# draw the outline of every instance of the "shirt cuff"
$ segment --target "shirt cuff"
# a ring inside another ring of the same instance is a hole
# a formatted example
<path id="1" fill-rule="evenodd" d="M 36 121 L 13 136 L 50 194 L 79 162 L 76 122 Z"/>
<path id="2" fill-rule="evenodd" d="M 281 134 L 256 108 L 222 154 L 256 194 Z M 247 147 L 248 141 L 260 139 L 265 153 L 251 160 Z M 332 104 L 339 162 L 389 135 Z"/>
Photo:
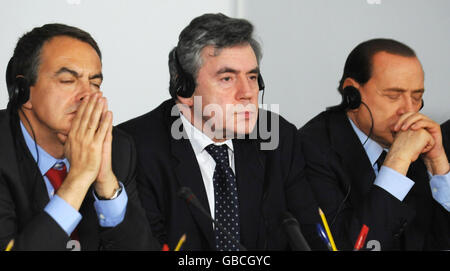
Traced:
<path id="1" fill-rule="evenodd" d="M 445 174 L 447 175 L 437 175 L 431 176 L 430 181 L 430 185 L 432 193 L 433 198 L 440 204 L 448 211 L 450 212 L 450 173 Z"/>
<path id="2" fill-rule="evenodd" d="M 413 187 L 414 183 L 411 179 L 386 166 L 382 166 L 376 179 L 375 180 L 374 184 L 382 188 L 399 200 L 402 201 L 406 196 L 412 187 Z"/>
<path id="3" fill-rule="evenodd" d="M 79 223 L 81 221 L 82 217 L 80 213 L 64 200 L 55 194 L 43 210 L 48 213 L 67 234 L 69 237 Z"/>
<path id="4" fill-rule="evenodd" d="M 119 184 L 122 188 L 120 195 L 116 198 L 111 200 L 99 200 L 93 191 L 95 201 L 94 205 L 99 221 L 100 226 L 105 227 L 114 227 L 122 222 L 125 216 L 126 209 L 128 198 L 123 184 L 120 181 Z"/>

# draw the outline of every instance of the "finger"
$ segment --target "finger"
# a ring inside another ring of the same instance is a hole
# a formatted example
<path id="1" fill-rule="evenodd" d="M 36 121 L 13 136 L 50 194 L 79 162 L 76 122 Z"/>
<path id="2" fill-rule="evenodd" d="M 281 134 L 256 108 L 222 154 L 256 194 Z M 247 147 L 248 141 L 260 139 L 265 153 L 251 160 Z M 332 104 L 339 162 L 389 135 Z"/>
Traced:
<path id="1" fill-rule="evenodd" d="M 429 119 L 422 119 L 412 124 L 410 127 L 413 130 L 418 130 L 422 128 L 427 130 L 428 132 L 432 133 L 439 132 L 440 128 L 438 124 L 435 122 Z"/>
<path id="2" fill-rule="evenodd" d="M 105 141 L 107 144 L 111 144 L 112 140 L 112 131 L 113 127 L 111 122 L 111 125 L 110 125 L 106 135 Z M 105 115 L 107 113 L 106 111 Z M 110 116 L 112 117 L 112 115 Z M 112 120 L 112 118 L 110 119 Z"/>
<path id="3" fill-rule="evenodd" d="M 112 125 L 112 113 L 113 112 L 109 111 L 105 113 L 105 117 L 103 119 L 100 124 L 100 126 L 96 133 L 94 137 L 94 140 L 99 143 L 101 143 L 105 141 L 105 138 L 108 131 Z"/>
<path id="4" fill-rule="evenodd" d="M 416 113 L 413 112 L 408 112 L 404 114 L 400 116 L 400 117 L 396 123 L 394 127 L 394 131 L 399 131 L 405 120 L 412 115 Z"/>
<path id="5" fill-rule="evenodd" d="M 84 111 L 90 99 L 90 97 L 88 96 L 84 98 L 83 99 L 77 110 L 77 112 L 73 120 L 72 119 L 71 131 L 69 132 L 76 132 L 79 128 Z"/>
<path id="6" fill-rule="evenodd" d="M 416 122 L 422 120 L 420 119 L 424 119 L 424 116 L 420 114 L 414 114 L 409 116 L 405 119 L 403 121 L 401 124 L 401 125 L 400 129 L 404 131 L 408 130 L 412 124 L 413 125 Z"/>
<path id="7" fill-rule="evenodd" d="M 435 143 L 434 139 L 431 137 L 430 137 L 428 142 L 427 143 L 427 144 L 422 151 L 422 153 L 425 153 L 430 151 L 434 147 Z"/>
<path id="8" fill-rule="evenodd" d="M 416 114 L 410 115 L 404 119 L 403 119 L 401 123 L 397 123 L 401 130 L 405 131 L 409 129 L 411 125 L 415 124 L 414 123 L 423 119 L 428 119 L 427 117 L 419 113 L 414 113 Z"/>
<path id="9" fill-rule="evenodd" d="M 109 157 L 111 155 L 112 141 L 112 133 L 113 127 L 114 126 L 110 125 L 106 134 L 103 144 L 103 152 L 104 152 L 108 153 Z"/>
<path id="10" fill-rule="evenodd" d="M 406 130 L 413 126 L 416 123 L 421 121 L 425 121 L 429 123 L 432 122 L 429 118 L 423 115 L 419 114 L 417 115 L 412 116 L 406 120 L 403 124 L 401 129 L 404 130 Z"/>
<path id="11" fill-rule="evenodd" d="M 84 111 L 80 124 L 80 129 L 79 127 L 80 132 L 84 135 L 85 134 L 87 129 L 90 128 L 96 129 L 96 127 L 90 127 L 90 122 L 91 116 L 93 111 L 96 106 L 100 96 L 98 93 L 95 93 L 90 99 L 90 100 Z"/>
<path id="12" fill-rule="evenodd" d="M 86 133 L 87 133 L 91 136 L 93 136 L 97 130 L 99 126 L 99 123 L 103 113 L 103 109 L 105 106 L 106 101 L 105 98 L 99 98 L 99 99 L 96 104 L 90 117 L 89 124 L 88 124 Z"/>

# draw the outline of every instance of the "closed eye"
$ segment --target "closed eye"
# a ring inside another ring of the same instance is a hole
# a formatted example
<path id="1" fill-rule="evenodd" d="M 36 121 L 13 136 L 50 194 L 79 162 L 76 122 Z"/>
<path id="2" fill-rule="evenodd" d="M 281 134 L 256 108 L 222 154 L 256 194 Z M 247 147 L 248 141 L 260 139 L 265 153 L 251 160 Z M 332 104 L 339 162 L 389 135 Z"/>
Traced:
<path id="1" fill-rule="evenodd" d="M 61 83 L 65 84 L 69 84 L 75 82 L 75 80 L 60 80 Z"/>
<path id="2" fill-rule="evenodd" d="M 400 95 L 387 95 L 388 98 L 392 100 L 396 100 L 400 98 Z"/>

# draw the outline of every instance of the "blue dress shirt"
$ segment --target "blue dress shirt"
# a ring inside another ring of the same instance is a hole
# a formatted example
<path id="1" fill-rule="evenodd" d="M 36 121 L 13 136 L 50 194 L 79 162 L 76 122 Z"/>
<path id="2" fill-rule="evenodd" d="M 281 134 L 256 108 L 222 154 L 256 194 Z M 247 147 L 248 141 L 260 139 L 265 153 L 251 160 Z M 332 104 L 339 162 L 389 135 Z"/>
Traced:
<path id="1" fill-rule="evenodd" d="M 35 144 L 35 142 L 21 122 L 20 123 L 23 135 L 27 146 L 34 159 L 38 162 L 38 167 L 43 177 L 50 200 L 44 209 L 58 224 L 66 233 L 70 236 L 82 218 L 81 214 L 65 201 L 56 194 L 51 183 L 45 175 L 49 169 L 53 167 L 57 162 L 65 162 L 68 171 L 69 171 L 70 165 L 67 159 L 56 159 L 49 154 L 38 145 Z M 122 187 L 122 191 L 118 197 L 112 200 L 99 200 L 93 192 L 95 200 L 94 205 L 99 221 L 100 226 L 105 227 L 113 227 L 119 224 L 123 221 L 125 214 L 128 198 L 123 184 L 119 181 L 119 185 Z M 39 155 L 39 157 L 36 152 L 36 145 Z"/>
<path id="2" fill-rule="evenodd" d="M 384 149 L 379 144 L 371 139 L 372 138 L 367 139 L 367 135 L 362 132 L 353 122 L 349 117 L 349 120 L 354 130 L 362 144 L 366 142 L 363 146 L 374 170 L 376 177 L 374 184 L 382 188 L 401 201 L 404 199 L 414 184 L 414 183 L 411 179 L 386 166 L 382 166 L 379 170 L 376 161 Z M 450 212 L 450 172 L 445 175 L 436 175 L 432 176 L 429 172 L 430 180 L 430 185 L 433 198 L 443 206 L 446 210 Z M 388 152 L 388 148 L 384 150 Z"/>

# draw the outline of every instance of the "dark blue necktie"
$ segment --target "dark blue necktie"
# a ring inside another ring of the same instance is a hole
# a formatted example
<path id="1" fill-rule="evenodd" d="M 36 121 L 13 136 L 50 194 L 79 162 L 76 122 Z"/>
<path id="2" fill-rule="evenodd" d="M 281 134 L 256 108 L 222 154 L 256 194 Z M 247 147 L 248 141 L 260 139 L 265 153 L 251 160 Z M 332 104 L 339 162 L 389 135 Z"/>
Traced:
<path id="1" fill-rule="evenodd" d="M 211 144 L 205 148 L 215 161 L 216 165 L 214 172 L 213 179 L 215 198 L 215 218 L 218 223 L 235 238 L 235 241 L 231 240 L 229 236 L 223 232 L 215 224 L 216 251 L 238 251 L 239 247 L 238 243 L 240 239 L 239 212 L 239 205 L 236 178 L 232 170 L 229 165 L 228 150 L 225 144 L 218 146 Z"/>
<path id="2" fill-rule="evenodd" d="M 378 172 L 379 172 L 383 164 L 387 154 L 388 153 L 384 150 L 383 150 L 376 162 L 378 168 Z"/>

